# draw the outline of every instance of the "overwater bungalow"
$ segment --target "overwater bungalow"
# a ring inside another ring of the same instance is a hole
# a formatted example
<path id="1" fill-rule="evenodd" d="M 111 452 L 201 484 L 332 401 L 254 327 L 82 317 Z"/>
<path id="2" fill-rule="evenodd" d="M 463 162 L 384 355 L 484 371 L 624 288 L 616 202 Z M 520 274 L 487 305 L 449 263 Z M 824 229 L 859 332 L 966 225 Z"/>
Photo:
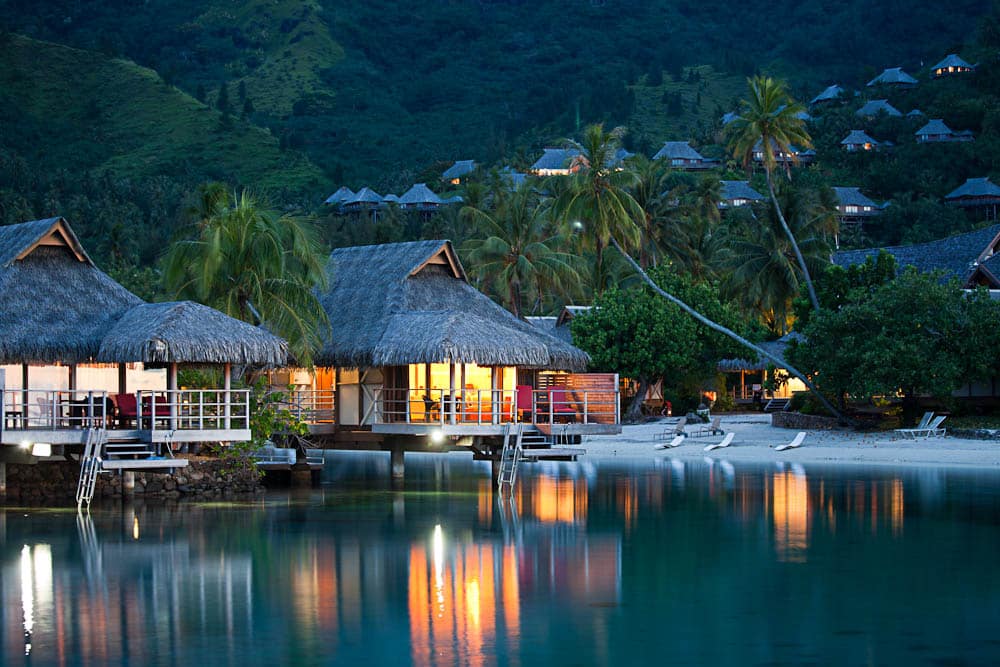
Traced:
<path id="1" fill-rule="evenodd" d="M 520 424 L 524 431 L 551 438 L 619 432 L 618 381 L 614 374 L 585 374 L 589 356 L 565 341 L 541 331 L 502 308 L 471 285 L 450 241 L 424 241 L 336 249 L 328 262 L 329 288 L 320 298 L 331 322 L 330 340 L 316 356 L 317 369 L 311 373 L 294 370 L 273 374 L 274 385 L 293 379 L 292 405 L 311 426 L 314 438 L 328 446 L 425 449 L 429 444 L 471 446 L 483 453 L 487 440 L 501 438 L 510 424 Z M 325 406 L 320 419 L 312 414 L 313 406 Z"/>
<path id="2" fill-rule="evenodd" d="M 235 442 L 249 440 L 250 391 L 231 388 L 232 367 L 285 365 L 288 344 L 269 333 L 204 306 L 188 302 L 150 304 L 142 301 L 97 268 L 64 218 L 54 218 L 0 227 L 0 412 L 0 461 L 29 461 L 79 450 L 99 430 L 105 468 L 173 468 L 185 464 L 158 458 L 182 442 Z M 187 365 L 220 369 L 223 386 L 209 389 L 188 389 L 178 386 L 178 368 Z"/>
<path id="3" fill-rule="evenodd" d="M 941 61 L 932 67 L 931 71 L 934 78 L 939 78 L 970 73 L 975 70 L 975 66 L 968 63 L 956 54 L 950 54 Z"/>

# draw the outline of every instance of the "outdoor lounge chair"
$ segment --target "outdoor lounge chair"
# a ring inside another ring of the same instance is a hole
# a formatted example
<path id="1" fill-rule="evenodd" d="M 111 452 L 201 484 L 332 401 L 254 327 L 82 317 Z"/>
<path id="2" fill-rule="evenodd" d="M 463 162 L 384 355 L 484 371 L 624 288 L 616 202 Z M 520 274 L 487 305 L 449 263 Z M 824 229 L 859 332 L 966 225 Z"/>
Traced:
<path id="1" fill-rule="evenodd" d="M 681 434 L 674 437 L 670 442 L 655 446 L 655 449 L 661 449 L 674 448 L 679 446 L 683 443 L 686 438 L 685 435 Z"/>
<path id="2" fill-rule="evenodd" d="M 928 438 L 934 436 L 942 436 L 946 434 L 946 429 L 940 427 L 941 423 L 946 419 L 946 415 L 941 415 L 931 419 L 928 423 L 909 429 L 897 429 L 894 431 L 904 438 Z"/>
<path id="3" fill-rule="evenodd" d="M 800 447 L 806 436 L 806 432 L 799 432 L 793 440 L 789 443 L 776 447 L 774 451 L 783 451 Z"/>
<path id="4" fill-rule="evenodd" d="M 669 438 L 680 436 L 682 437 L 686 437 L 685 427 L 687 421 L 687 417 L 682 417 L 673 428 L 667 427 L 658 435 L 658 439 L 665 440 Z"/>
<path id="5" fill-rule="evenodd" d="M 561 418 L 569 422 L 574 422 L 576 419 L 576 412 L 570 403 L 566 389 L 558 387 L 549 387 L 548 394 L 549 408 L 553 421 L 557 421 Z"/>
<path id="6" fill-rule="evenodd" d="M 716 449 L 728 447 L 732 442 L 734 438 L 735 434 L 731 432 L 726 434 L 724 438 L 721 442 L 707 445 L 703 451 L 707 452 Z"/>
<path id="7" fill-rule="evenodd" d="M 528 385 L 517 385 L 515 399 L 515 408 L 519 422 L 531 422 L 533 415 L 533 402 L 532 398 L 533 390 L 532 386 Z"/>
<path id="8" fill-rule="evenodd" d="M 701 425 L 692 435 L 692 437 L 701 437 L 713 435 L 724 435 L 724 431 L 721 427 L 721 416 L 715 416 L 709 425 Z"/>
<path id="9" fill-rule="evenodd" d="M 928 426 L 934 417 L 934 411 L 925 412 L 919 423 L 914 428 L 899 429 L 895 429 L 894 432 L 897 433 L 904 438 L 916 437 L 913 433 L 918 431 L 922 432 L 927 429 Z"/>

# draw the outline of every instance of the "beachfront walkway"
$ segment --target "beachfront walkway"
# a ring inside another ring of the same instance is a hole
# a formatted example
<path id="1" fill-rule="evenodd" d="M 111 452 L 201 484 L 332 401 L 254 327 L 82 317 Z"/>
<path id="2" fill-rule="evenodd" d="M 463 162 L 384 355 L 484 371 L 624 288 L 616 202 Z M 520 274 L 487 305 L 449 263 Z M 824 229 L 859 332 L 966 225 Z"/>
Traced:
<path id="1" fill-rule="evenodd" d="M 900 464 L 1000 468 L 1000 441 L 975 440 L 941 437 L 924 440 L 903 440 L 894 438 L 892 432 L 864 433 L 849 431 L 809 431 L 802 448 L 781 452 L 774 451 L 774 447 L 790 442 L 797 433 L 793 430 L 771 427 L 769 415 L 739 413 L 722 417 L 722 429 L 735 434 L 732 446 L 704 453 L 704 445 L 720 442 L 722 436 L 687 438 L 681 446 L 666 450 L 654 449 L 665 441 L 657 437 L 668 425 L 676 424 L 677 418 L 665 419 L 655 423 L 624 426 L 621 436 L 593 436 L 585 438 L 586 458 L 626 457 L 631 458 L 655 458 L 660 457 L 700 459 L 709 457 L 737 462 L 857 463 L 883 465 Z M 690 434 L 696 429 L 689 424 L 687 430 Z"/>

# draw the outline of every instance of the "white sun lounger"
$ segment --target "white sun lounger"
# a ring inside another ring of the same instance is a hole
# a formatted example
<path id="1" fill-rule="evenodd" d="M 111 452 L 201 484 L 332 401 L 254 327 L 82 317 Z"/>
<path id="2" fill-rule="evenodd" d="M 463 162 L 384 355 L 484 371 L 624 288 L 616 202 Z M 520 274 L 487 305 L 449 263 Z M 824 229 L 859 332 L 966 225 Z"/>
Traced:
<path id="1" fill-rule="evenodd" d="M 802 443 L 806 436 L 806 432 L 799 432 L 791 442 L 783 445 L 781 445 L 775 448 L 775 451 L 784 451 L 786 450 L 800 447 Z"/>
<path id="2" fill-rule="evenodd" d="M 673 438 L 669 443 L 665 443 L 661 445 L 657 445 L 654 449 L 662 449 L 673 448 L 677 447 L 683 443 L 685 439 L 685 435 L 678 435 Z"/>
<path id="3" fill-rule="evenodd" d="M 946 429 L 940 427 L 941 423 L 948 417 L 945 414 L 932 418 L 929 423 L 910 429 L 897 429 L 895 432 L 900 434 L 904 438 L 929 438 L 935 436 L 942 436 L 946 434 Z"/>
<path id="4" fill-rule="evenodd" d="M 724 438 L 721 442 L 707 445 L 703 451 L 711 451 L 716 449 L 728 447 L 732 442 L 734 438 L 735 434 L 730 431 Z"/>

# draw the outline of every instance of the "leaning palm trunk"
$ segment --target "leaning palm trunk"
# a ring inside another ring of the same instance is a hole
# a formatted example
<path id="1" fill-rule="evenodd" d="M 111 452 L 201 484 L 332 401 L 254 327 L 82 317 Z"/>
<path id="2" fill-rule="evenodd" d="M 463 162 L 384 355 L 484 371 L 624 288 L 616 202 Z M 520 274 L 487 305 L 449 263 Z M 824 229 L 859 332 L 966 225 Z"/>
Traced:
<path id="1" fill-rule="evenodd" d="M 807 265 L 796 240 L 791 230 L 786 221 L 776 196 L 771 175 L 770 169 L 766 169 L 766 177 L 771 200 L 774 207 L 779 221 L 785 233 L 791 244 L 799 265 L 803 273 L 803 278 L 805 282 L 811 303 L 814 310 L 818 312 L 820 308 L 811 277 Z"/>
<path id="2" fill-rule="evenodd" d="M 707 318 L 679 299 L 661 288 L 650 277 L 622 247 L 613 236 L 609 241 L 634 269 L 643 281 L 658 294 L 674 304 L 703 324 L 711 329 L 723 334 L 772 362 L 777 366 L 783 367 L 790 373 L 801 380 L 826 409 L 841 422 L 850 423 L 848 419 L 834 407 L 806 376 L 785 361 L 770 353 L 731 330 Z"/>

